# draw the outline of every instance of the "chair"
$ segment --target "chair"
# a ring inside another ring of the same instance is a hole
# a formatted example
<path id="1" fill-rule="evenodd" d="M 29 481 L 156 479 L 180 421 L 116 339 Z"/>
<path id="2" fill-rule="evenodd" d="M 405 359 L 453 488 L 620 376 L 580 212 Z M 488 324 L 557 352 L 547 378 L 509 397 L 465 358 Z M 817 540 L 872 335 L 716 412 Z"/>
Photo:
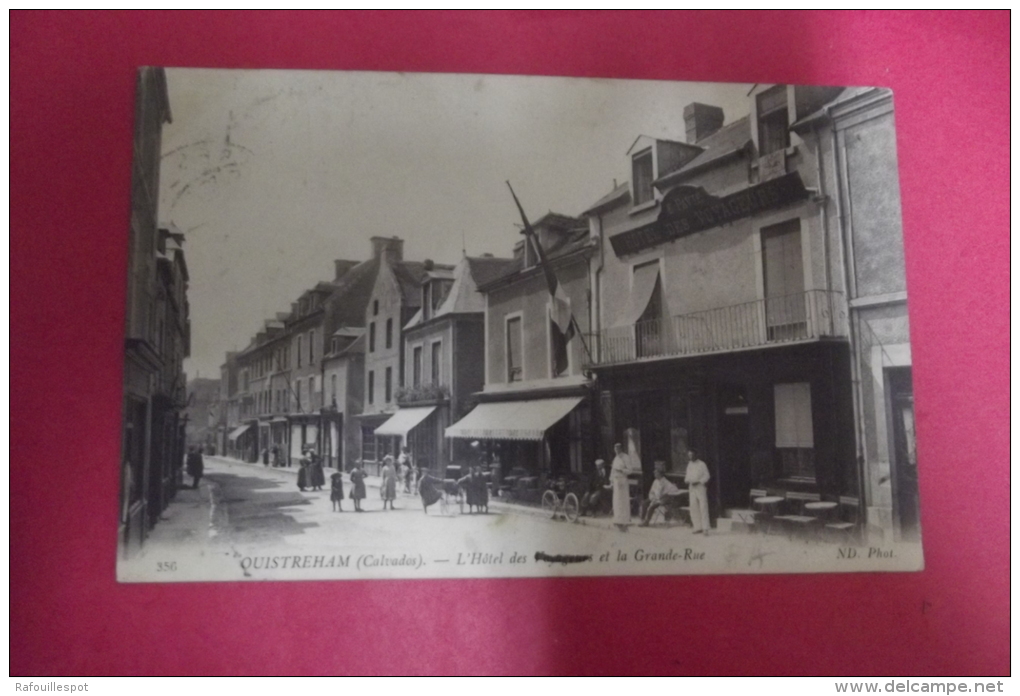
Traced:
<path id="1" fill-rule="evenodd" d="M 796 534 L 806 539 L 812 536 L 809 532 L 815 529 L 819 520 L 818 516 L 804 514 L 804 504 L 810 502 L 819 502 L 821 498 L 820 494 L 792 491 L 788 491 L 785 496 L 787 505 L 787 513 L 774 518 L 787 528 L 791 540 Z"/>
<path id="2" fill-rule="evenodd" d="M 825 524 L 824 529 L 827 536 L 839 543 L 847 543 L 860 544 L 860 517 L 859 513 L 860 503 L 859 498 L 851 496 L 839 496 L 838 521 Z"/>

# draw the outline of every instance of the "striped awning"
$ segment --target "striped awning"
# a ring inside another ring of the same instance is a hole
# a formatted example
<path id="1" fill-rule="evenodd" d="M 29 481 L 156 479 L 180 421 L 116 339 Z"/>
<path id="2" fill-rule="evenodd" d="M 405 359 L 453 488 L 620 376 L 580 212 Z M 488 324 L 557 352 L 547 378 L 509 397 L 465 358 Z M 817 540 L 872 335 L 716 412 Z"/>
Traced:
<path id="1" fill-rule="evenodd" d="M 403 437 L 435 411 L 436 407 L 430 407 L 401 408 L 390 418 L 374 430 L 375 435 L 399 436 Z"/>
<path id="2" fill-rule="evenodd" d="M 480 404 L 461 420 L 446 429 L 446 437 L 468 439 L 495 439 L 540 441 L 544 438 L 545 432 L 572 411 L 582 401 L 583 397 L 558 398 L 488 403 Z"/>
<path id="3" fill-rule="evenodd" d="M 235 441 L 245 432 L 251 427 L 250 424 L 246 424 L 233 429 L 228 435 L 228 440 L 232 442 Z"/>

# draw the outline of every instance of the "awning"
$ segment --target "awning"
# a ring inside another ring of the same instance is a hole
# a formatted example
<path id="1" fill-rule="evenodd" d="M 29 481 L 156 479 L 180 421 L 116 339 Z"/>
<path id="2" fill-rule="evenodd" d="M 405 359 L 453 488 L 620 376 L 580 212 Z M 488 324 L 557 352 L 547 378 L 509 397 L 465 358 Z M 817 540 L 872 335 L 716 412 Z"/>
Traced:
<path id="1" fill-rule="evenodd" d="M 567 397 L 546 399 L 488 403 L 480 404 L 461 420 L 445 430 L 446 437 L 472 439 L 542 440 L 546 431 L 569 413 L 582 401 L 584 397 Z"/>
<path id="2" fill-rule="evenodd" d="M 436 407 L 401 408 L 390 418 L 375 429 L 375 435 L 398 436 L 403 437 L 435 411 Z"/>
<path id="3" fill-rule="evenodd" d="M 656 284 L 659 280 L 659 264 L 654 262 L 637 268 L 633 271 L 633 285 L 630 295 L 630 301 L 622 320 L 621 326 L 631 326 L 637 323 L 647 308 L 652 297 Z"/>
<path id="4" fill-rule="evenodd" d="M 250 424 L 246 424 L 233 429 L 228 435 L 228 440 L 232 442 L 236 441 L 240 436 L 250 428 Z"/>

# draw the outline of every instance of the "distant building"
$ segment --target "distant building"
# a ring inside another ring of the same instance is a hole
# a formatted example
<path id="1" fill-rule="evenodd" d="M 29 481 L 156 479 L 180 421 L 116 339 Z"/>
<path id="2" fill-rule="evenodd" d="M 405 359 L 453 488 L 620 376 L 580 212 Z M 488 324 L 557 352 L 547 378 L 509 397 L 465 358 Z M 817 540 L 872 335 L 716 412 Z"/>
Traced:
<path id="1" fill-rule="evenodd" d="M 464 257 L 452 270 L 427 264 L 421 287 L 420 309 L 403 329 L 405 361 L 401 384 L 395 395 L 399 408 L 394 416 L 376 429 L 375 434 L 401 438 L 400 444 L 408 446 L 414 462 L 441 476 L 445 475 L 448 463 L 467 461 L 471 452 L 463 440 L 446 440 L 445 429 L 465 415 L 475 403 L 474 394 L 483 388 L 485 355 L 484 322 L 485 299 L 476 287 L 503 274 L 515 262 L 511 259 L 500 259 L 489 256 L 476 258 Z"/>
<path id="2" fill-rule="evenodd" d="M 219 379 L 205 378 L 196 378 L 189 381 L 187 387 L 187 405 L 184 410 L 185 420 L 185 442 L 188 447 L 194 446 L 199 447 L 206 453 L 223 453 L 217 447 L 216 433 L 220 418 L 220 397 L 221 387 Z"/>
<path id="3" fill-rule="evenodd" d="M 397 410 L 397 390 L 401 388 L 405 359 L 402 328 L 418 312 L 422 300 L 421 285 L 426 273 L 424 262 L 412 262 L 403 260 L 403 240 L 398 238 L 372 237 L 373 247 L 382 262 L 366 308 L 364 322 L 366 333 L 364 360 L 365 378 L 364 383 L 365 395 L 362 412 L 358 417 L 361 433 L 361 459 L 367 463 L 378 464 L 386 454 L 394 455 L 398 453 L 402 438 L 398 435 L 376 434 L 376 428 L 388 420 Z M 449 273 L 453 267 L 431 264 L 431 273 Z"/>

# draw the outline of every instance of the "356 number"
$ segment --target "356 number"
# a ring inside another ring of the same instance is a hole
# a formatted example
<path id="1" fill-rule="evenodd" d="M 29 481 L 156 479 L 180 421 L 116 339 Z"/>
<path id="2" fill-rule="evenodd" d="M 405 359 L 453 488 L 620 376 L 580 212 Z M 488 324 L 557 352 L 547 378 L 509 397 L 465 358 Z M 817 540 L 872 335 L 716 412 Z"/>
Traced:
<path id="1" fill-rule="evenodd" d="M 177 566 L 176 561 L 166 561 L 164 562 L 157 562 L 157 572 L 173 572 L 177 570 Z"/>

